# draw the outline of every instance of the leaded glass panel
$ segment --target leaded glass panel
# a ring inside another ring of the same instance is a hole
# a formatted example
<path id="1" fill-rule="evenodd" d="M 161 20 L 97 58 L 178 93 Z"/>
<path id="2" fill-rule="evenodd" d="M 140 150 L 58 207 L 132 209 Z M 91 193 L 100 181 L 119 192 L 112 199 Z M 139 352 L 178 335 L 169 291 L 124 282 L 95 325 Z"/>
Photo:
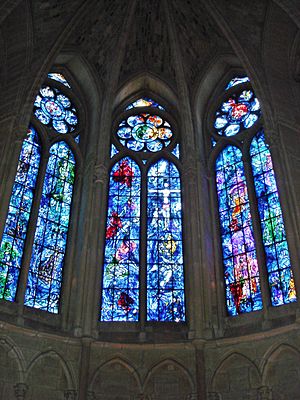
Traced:
<path id="1" fill-rule="evenodd" d="M 179 171 L 173 163 L 163 159 L 151 166 L 148 172 L 147 241 L 147 321 L 172 321 L 177 322 L 185 320 L 184 281 L 182 234 L 181 195 L 181 187 Z"/>
<path id="2" fill-rule="evenodd" d="M 276 306 L 296 301 L 296 292 L 286 236 L 285 228 L 283 218 L 275 176 L 272 163 L 272 158 L 268 146 L 265 141 L 263 129 L 253 138 L 250 151 L 255 188 L 258 204 L 258 208 L 262 232 L 262 238 L 264 246 L 266 258 L 266 262 L 272 305 Z"/>
<path id="3" fill-rule="evenodd" d="M 50 154 L 45 175 L 36 228 L 33 245 L 26 290 L 24 304 L 28 306 L 54 313 L 58 313 L 64 261 L 67 241 L 72 198 L 75 174 L 75 159 L 68 145 L 64 142 L 59 142 L 52 145 L 50 149 Z"/>
<path id="4" fill-rule="evenodd" d="M 216 180 L 218 199 L 223 259 L 227 309 L 229 315 L 237 315 L 242 313 L 262 309 L 262 302 L 258 264 L 256 254 L 256 248 L 253 233 L 252 220 L 247 187 L 242 159 L 242 152 L 237 148 L 233 146 L 227 146 L 220 154 L 216 161 Z"/>
<path id="5" fill-rule="evenodd" d="M 22 260 L 31 210 L 35 191 L 41 155 L 41 149 L 38 138 L 37 133 L 31 125 L 28 130 L 26 138 L 24 140 L 19 158 L 16 175 L 11 197 L 3 235 L 0 247 L 0 298 L 11 301 L 15 301 L 17 287 L 21 268 L 22 268 Z"/>
<path id="6" fill-rule="evenodd" d="M 126 157 L 116 163 L 112 169 L 110 174 L 108 208 L 104 263 L 101 321 L 138 321 L 139 317 L 139 301 L 140 237 L 140 204 L 141 176 L 139 167 L 131 158 Z"/>

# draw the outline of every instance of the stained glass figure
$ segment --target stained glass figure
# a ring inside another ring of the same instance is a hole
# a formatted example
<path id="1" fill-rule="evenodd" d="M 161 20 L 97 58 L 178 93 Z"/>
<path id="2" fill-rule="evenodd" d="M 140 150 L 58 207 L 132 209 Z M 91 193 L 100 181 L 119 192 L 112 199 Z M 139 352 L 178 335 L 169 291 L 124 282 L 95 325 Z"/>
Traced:
<path id="1" fill-rule="evenodd" d="M 162 159 L 150 167 L 148 175 L 147 252 L 147 321 L 170 321 L 179 322 L 185 320 L 184 279 L 182 237 L 181 192 L 181 187 L 179 171 L 173 163 Z"/>
<path id="2" fill-rule="evenodd" d="M 103 281 L 102 304 L 100 321 L 138 321 L 139 317 L 139 270 L 140 260 L 139 256 L 140 240 L 140 204 L 141 176 L 139 167 L 131 158 L 125 157 L 116 163 L 112 169 L 110 175 L 108 207 Z"/>
<path id="3" fill-rule="evenodd" d="M 217 110 L 214 125 L 218 134 L 229 137 L 238 134 L 242 130 L 252 127 L 261 114 L 260 104 L 253 91 L 248 89 L 246 90 L 238 90 L 222 103 L 221 107 Z"/>
<path id="4" fill-rule="evenodd" d="M 168 146 L 173 135 L 173 133 L 170 124 L 161 117 L 157 115 L 143 114 L 138 114 L 136 115 L 132 115 L 120 122 L 116 135 L 120 142 L 129 149 L 134 151 L 157 152 Z"/>
<path id="5" fill-rule="evenodd" d="M 41 123 L 55 130 L 56 132 L 64 134 L 74 131 L 74 130 L 78 123 L 77 111 L 69 98 L 55 87 L 43 86 L 36 97 L 34 104 L 34 114 Z"/>
<path id="6" fill-rule="evenodd" d="M 71 88 L 70 84 L 68 82 L 64 76 L 63 74 L 59 73 L 49 73 L 47 77 L 51 79 L 59 82 L 66 86 L 66 87 Z"/>
<path id="7" fill-rule="evenodd" d="M 216 180 L 218 199 L 222 246 L 227 307 L 228 314 L 232 316 L 251 311 L 262 309 L 262 302 L 259 273 L 254 240 L 250 209 L 241 151 L 237 148 L 233 146 L 227 146 L 220 154 L 216 161 Z"/>
<path id="8" fill-rule="evenodd" d="M 252 167 L 262 232 L 262 237 L 265 250 L 266 262 L 272 305 L 276 306 L 296 301 L 296 292 L 286 236 L 285 228 L 283 218 L 271 156 L 268 146 L 265 141 L 263 129 L 253 138 L 250 151 L 252 163 Z"/>
<path id="9" fill-rule="evenodd" d="M 30 264 L 24 303 L 27 306 L 41 309 L 53 313 L 58 313 L 64 261 L 67 241 L 75 172 L 75 159 L 68 145 L 64 142 L 58 142 L 51 146 L 43 187 L 39 211 Z"/>
<path id="10" fill-rule="evenodd" d="M 225 90 L 227 90 L 234 86 L 249 82 L 250 81 L 248 77 L 246 76 L 242 77 L 236 77 L 231 80 L 228 84 Z"/>
<path id="11" fill-rule="evenodd" d="M 158 108 L 161 110 L 165 110 L 162 106 L 150 98 L 146 97 L 144 97 L 135 101 L 126 107 L 126 111 L 127 110 L 138 107 L 153 107 Z"/>
<path id="12" fill-rule="evenodd" d="M 35 190 L 40 161 L 40 155 L 41 149 L 38 138 L 37 133 L 34 128 L 30 126 L 23 144 L 19 158 L 15 180 L 12 191 L 7 218 L 0 247 L 0 298 L 11 301 L 15 301 L 16 292 L 18 283 L 28 226 Z"/>

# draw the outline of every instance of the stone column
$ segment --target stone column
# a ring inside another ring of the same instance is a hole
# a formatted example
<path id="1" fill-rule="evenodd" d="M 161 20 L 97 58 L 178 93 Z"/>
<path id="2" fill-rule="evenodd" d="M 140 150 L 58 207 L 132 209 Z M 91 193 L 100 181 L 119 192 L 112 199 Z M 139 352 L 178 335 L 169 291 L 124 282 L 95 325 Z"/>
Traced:
<path id="1" fill-rule="evenodd" d="M 222 400 L 221 394 L 217 392 L 208 392 L 208 400 Z"/>
<path id="2" fill-rule="evenodd" d="M 76 400 L 77 398 L 77 391 L 75 390 L 65 390 L 64 393 L 64 400 Z"/>
<path id="3" fill-rule="evenodd" d="M 96 396 L 94 392 L 92 391 L 88 391 L 87 396 L 87 400 L 96 400 Z"/>
<path id="4" fill-rule="evenodd" d="M 259 388 L 258 387 L 257 394 L 257 400 L 271 400 L 273 399 L 272 392 L 272 388 L 271 388 L 268 386 L 263 386 Z"/>
<path id="5" fill-rule="evenodd" d="M 24 383 L 19 383 L 15 385 L 14 384 L 15 398 L 18 400 L 25 400 L 26 394 L 28 390 L 28 386 Z"/>

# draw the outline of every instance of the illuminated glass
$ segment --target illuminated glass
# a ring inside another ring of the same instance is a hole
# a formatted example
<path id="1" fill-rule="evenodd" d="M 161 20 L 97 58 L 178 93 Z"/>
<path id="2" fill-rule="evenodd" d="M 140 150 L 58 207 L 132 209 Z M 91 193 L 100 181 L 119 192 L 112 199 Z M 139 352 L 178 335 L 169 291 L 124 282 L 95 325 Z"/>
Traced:
<path id="1" fill-rule="evenodd" d="M 74 157 L 68 145 L 64 142 L 58 142 L 51 146 L 43 187 L 33 245 L 25 297 L 25 305 L 54 313 L 58 313 L 59 307 L 59 302 L 62 280 L 62 273 L 67 240 L 75 173 L 75 162 Z"/>
<path id="2" fill-rule="evenodd" d="M 20 273 L 29 220 L 35 191 L 40 161 L 40 157 L 41 149 L 36 131 L 31 125 L 28 130 L 27 135 L 23 143 L 20 155 L 15 179 L 10 200 L 8 213 L 0 248 L 0 298 L 11 301 L 15 301 L 16 292 Z"/>
<path id="3" fill-rule="evenodd" d="M 268 276 L 272 305 L 276 306 L 296 301 L 296 292 L 286 236 L 283 218 L 271 156 L 268 146 L 265 141 L 263 130 L 261 130 L 252 141 L 250 152 L 257 199 L 262 232 L 262 237 L 265 251 Z"/>
<path id="4" fill-rule="evenodd" d="M 146 97 L 143 97 L 135 101 L 126 107 L 126 111 L 127 110 L 138 107 L 153 107 L 161 109 L 159 110 L 164 110 L 164 108 L 156 102 L 150 98 Z"/>
<path id="5" fill-rule="evenodd" d="M 161 117 L 157 115 L 143 114 L 139 114 L 135 115 L 132 115 L 120 122 L 116 135 L 122 145 L 133 151 L 157 152 L 168 146 L 173 135 L 173 133 L 170 124 Z"/>
<path id="6" fill-rule="evenodd" d="M 34 114 L 41 123 L 53 129 L 59 133 L 65 134 L 73 131 L 78 123 L 77 111 L 69 98 L 55 87 L 43 86 L 36 97 L 34 104 Z"/>
<path id="7" fill-rule="evenodd" d="M 177 322 L 185 320 L 184 287 L 184 279 L 182 237 L 181 198 L 181 188 L 179 172 L 174 164 L 166 160 L 161 160 L 151 166 L 148 172 L 147 240 L 147 320 L 164 321 L 173 321 Z"/>
<path id="8" fill-rule="evenodd" d="M 261 114 L 260 104 L 253 91 L 249 89 L 244 89 L 238 90 L 237 87 L 237 92 L 233 93 L 230 97 L 223 102 L 220 108 L 216 111 L 214 126 L 218 134 L 229 137 L 237 134 L 244 129 L 247 129 L 253 126 Z"/>
<path id="9" fill-rule="evenodd" d="M 131 159 L 127 156 L 115 164 L 111 171 L 110 177 L 105 249 L 101 319 L 103 321 L 138 321 L 139 317 L 139 279 L 140 257 L 139 253 L 140 249 L 140 206 L 141 176 L 139 166 Z"/>
<path id="10" fill-rule="evenodd" d="M 245 177 L 241 151 L 237 148 L 233 146 L 227 146 L 220 154 L 216 161 L 216 181 L 218 198 L 224 270 L 227 309 L 229 315 L 236 315 L 242 313 L 262 309 L 262 303 L 259 274 L 255 246 L 247 187 Z"/>
<path id="11" fill-rule="evenodd" d="M 63 74 L 59 73 L 49 73 L 48 76 L 48 78 L 52 79 L 61 83 L 66 86 L 66 87 L 71 88 L 71 87 L 67 80 L 66 79 Z"/>
<path id="12" fill-rule="evenodd" d="M 244 77 L 236 77 L 231 80 L 228 84 L 225 90 L 227 90 L 237 85 L 239 85 L 245 83 L 250 82 L 249 78 L 246 76 Z"/>

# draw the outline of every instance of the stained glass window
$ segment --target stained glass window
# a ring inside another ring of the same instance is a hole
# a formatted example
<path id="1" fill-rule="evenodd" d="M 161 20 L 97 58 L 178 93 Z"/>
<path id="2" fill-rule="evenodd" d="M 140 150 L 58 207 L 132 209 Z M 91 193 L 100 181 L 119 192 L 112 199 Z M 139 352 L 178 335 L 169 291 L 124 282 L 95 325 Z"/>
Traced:
<path id="1" fill-rule="evenodd" d="M 235 315 L 245 312 L 261 309 L 262 303 L 258 268 L 250 209 L 247 186 L 245 177 L 241 151 L 233 146 L 227 146 L 219 156 L 216 162 L 216 179 L 219 207 L 219 213 L 221 229 L 221 240 L 222 244 L 227 307 L 229 315 Z"/>
<path id="2" fill-rule="evenodd" d="M 179 171 L 174 164 L 166 160 L 161 160 L 151 166 L 148 172 L 148 188 L 147 245 L 147 320 L 166 321 L 184 321 L 185 317 L 184 292 L 184 281 L 182 237 L 181 198 L 181 188 Z"/>
<path id="3" fill-rule="evenodd" d="M 266 143 L 262 126 L 260 105 L 251 86 L 247 77 L 236 77 L 230 81 L 226 89 L 236 88 L 226 100 L 222 95 L 220 101 L 221 105 L 216 112 L 212 129 L 214 133 L 212 139 L 214 146 L 219 141 L 219 135 L 223 136 L 223 143 L 228 144 L 219 154 L 216 161 L 216 183 L 220 224 L 227 311 L 230 316 L 261 309 L 264 305 L 261 290 L 261 270 L 266 272 L 262 275 L 267 277 L 270 290 L 270 301 L 273 306 L 280 305 L 296 301 L 296 291 L 283 218 L 270 151 Z M 242 146 L 245 139 L 251 140 L 250 152 L 252 168 L 252 174 L 245 172 L 243 158 L 249 156 L 245 153 L 248 147 Z M 263 244 L 265 254 L 257 257 L 255 237 Z M 235 136 L 235 141 L 240 142 L 242 150 L 232 145 L 226 137 Z M 249 198 L 255 197 L 258 201 L 251 206 L 255 213 L 251 216 Z M 253 217 L 260 221 L 261 230 L 254 226 Z M 247 193 L 252 189 L 251 196 Z"/>
<path id="4" fill-rule="evenodd" d="M 111 171 L 110 180 L 106 234 L 105 255 L 103 279 L 103 291 L 101 321 L 137 321 L 139 317 L 139 276 L 140 262 L 139 249 L 140 245 L 139 241 L 140 235 L 140 202 L 141 180 L 140 170 L 137 164 L 127 156 L 115 164 Z"/>
<path id="5" fill-rule="evenodd" d="M 266 262 L 272 305 L 276 306 L 296 301 L 296 293 L 288 246 L 283 218 L 271 156 L 268 146 L 265 141 L 263 129 L 253 138 L 250 150 L 255 187 L 262 232 L 263 242 L 266 255 Z"/>
<path id="6" fill-rule="evenodd" d="M 139 321 L 141 308 L 146 316 L 147 321 L 166 321 L 181 322 L 185 321 L 184 278 L 182 238 L 181 195 L 180 171 L 169 159 L 161 158 L 152 165 L 148 156 L 155 153 L 159 154 L 164 149 L 163 157 L 169 152 L 170 156 L 179 158 L 180 149 L 175 135 L 163 112 L 159 116 L 154 108 L 164 109 L 149 98 L 142 98 L 131 104 L 126 109 L 131 110 L 126 119 L 122 120 L 112 137 L 111 156 L 116 158 L 120 150 L 127 155 L 115 163 L 110 174 L 108 207 L 102 288 L 102 303 L 100 315 L 100 321 Z M 146 113 L 138 113 L 138 107 L 153 107 Z M 130 157 L 133 153 L 136 161 Z M 140 292 L 146 286 L 146 292 Z M 145 283 L 140 281 L 145 276 Z M 141 299 L 145 299 L 145 303 L 141 303 Z"/>
<path id="7" fill-rule="evenodd" d="M 31 258 L 25 297 L 25 305 L 56 313 L 58 313 L 58 309 L 62 279 L 62 273 L 67 240 L 75 172 L 75 162 L 73 154 L 65 142 L 60 142 L 52 145 L 46 171 L 39 211 Z"/>
<path id="8" fill-rule="evenodd" d="M 12 191 L 7 218 L 1 243 L 0 252 L 0 298 L 11 301 L 15 300 L 16 293 L 21 267 L 29 220 L 32 207 L 40 161 L 40 157 L 41 149 L 36 131 L 31 125 L 23 144 L 19 158 L 15 180 Z"/>
<path id="9" fill-rule="evenodd" d="M 42 86 L 35 100 L 32 118 L 34 122 L 30 126 L 23 144 L 20 155 L 15 179 L 10 200 L 9 207 L 0 249 L 0 297 L 6 300 L 15 301 L 17 291 L 21 285 L 20 293 L 25 293 L 24 299 L 17 299 L 25 305 L 58 314 L 63 274 L 63 268 L 66 250 L 74 182 L 75 174 L 75 160 L 72 150 L 65 141 L 58 141 L 64 135 L 74 148 L 78 146 L 80 133 L 77 112 L 70 99 L 70 86 L 62 74 L 51 73 L 47 77 L 53 81 L 53 86 Z M 41 124 L 46 125 L 44 131 L 50 140 L 45 140 L 43 147 L 39 144 L 38 133 Z M 45 173 L 41 173 L 39 166 L 43 157 L 46 168 Z M 56 86 L 58 81 L 66 87 L 60 90 Z M 31 213 L 34 209 L 39 212 Z"/>

